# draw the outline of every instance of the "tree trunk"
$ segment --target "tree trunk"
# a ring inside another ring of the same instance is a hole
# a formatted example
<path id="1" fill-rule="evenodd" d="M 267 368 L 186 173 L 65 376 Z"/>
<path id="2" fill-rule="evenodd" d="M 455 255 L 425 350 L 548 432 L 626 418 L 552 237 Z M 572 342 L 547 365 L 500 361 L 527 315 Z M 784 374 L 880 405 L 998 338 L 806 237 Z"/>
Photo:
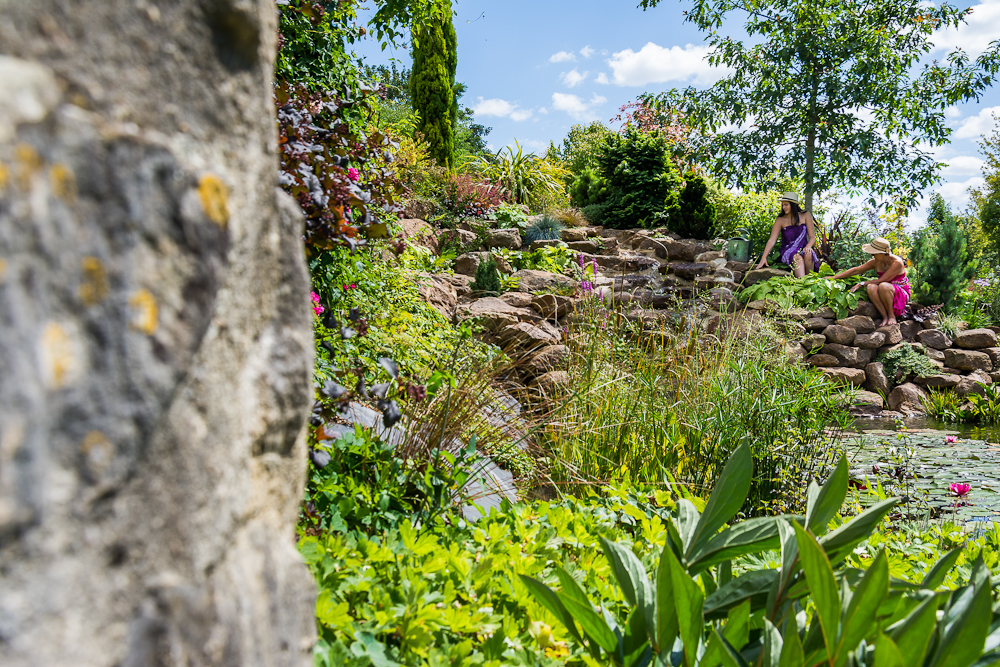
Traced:
<path id="1" fill-rule="evenodd" d="M 8 667 L 82 665 L 310 665 L 315 632 L 315 584 L 293 545 L 306 464 L 305 422 L 311 401 L 312 342 L 308 276 L 301 247 L 302 219 L 296 203 L 277 190 L 276 124 L 271 86 L 276 30 L 274 0 L 175 0 L 155 3 L 130 0 L 36 0 L 4 4 L 0 19 L 0 173 L 0 215 L 0 562 L 0 663 Z"/>
<path id="2" fill-rule="evenodd" d="M 810 97 L 808 111 L 808 127 L 806 147 L 805 187 L 804 198 L 804 209 L 812 213 L 815 176 L 815 167 L 814 162 L 818 117 L 816 107 L 818 96 L 818 90 L 819 80 L 817 75 L 813 81 L 810 91 Z"/>

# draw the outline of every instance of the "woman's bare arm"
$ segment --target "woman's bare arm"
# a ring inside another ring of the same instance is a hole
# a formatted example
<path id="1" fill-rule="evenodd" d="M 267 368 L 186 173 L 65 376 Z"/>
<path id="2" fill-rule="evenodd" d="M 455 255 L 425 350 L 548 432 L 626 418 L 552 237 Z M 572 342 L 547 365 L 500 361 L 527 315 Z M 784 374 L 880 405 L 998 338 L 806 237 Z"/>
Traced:
<path id="1" fill-rule="evenodd" d="M 766 244 L 760 260 L 755 268 L 758 269 L 767 264 L 767 258 L 775 243 L 781 228 L 777 219 L 775 220 L 769 239 Z"/>
<path id="2" fill-rule="evenodd" d="M 815 247 L 816 239 L 814 223 L 814 219 L 811 213 L 807 212 L 805 214 L 805 223 L 807 227 L 808 237 L 807 244 L 803 247 L 803 252 L 807 252 Z"/>
<path id="3" fill-rule="evenodd" d="M 844 271 L 828 278 L 832 279 L 840 279 L 860 274 L 872 270 L 875 266 L 875 261 L 874 257 L 867 262 L 863 264 Z"/>

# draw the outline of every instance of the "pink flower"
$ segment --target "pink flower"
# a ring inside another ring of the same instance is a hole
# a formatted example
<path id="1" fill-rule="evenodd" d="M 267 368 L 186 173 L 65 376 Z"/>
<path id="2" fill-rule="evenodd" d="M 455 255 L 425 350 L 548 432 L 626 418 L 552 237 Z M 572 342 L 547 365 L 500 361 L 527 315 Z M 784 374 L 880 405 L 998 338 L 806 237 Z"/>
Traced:
<path id="1" fill-rule="evenodd" d="M 359 177 L 359 173 L 357 169 L 351 166 L 347 171 L 348 178 L 353 181 L 358 181 Z"/>
<path id="2" fill-rule="evenodd" d="M 313 303 L 313 309 L 315 314 L 319 315 L 325 311 L 325 308 L 321 304 L 319 295 L 314 292 L 311 292 L 311 300 Z"/>
<path id="3" fill-rule="evenodd" d="M 953 483 L 949 487 L 951 492 L 955 494 L 957 497 L 961 498 L 968 494 L 971 490 L 971 485 L 963 483 Z"/>
<path id="4" fill-rule="evenodd" d="M 954 443 L 958 440 L 957 436 L 950 435 L 945 437 L 945 443 L 948 444 L 952 444 Z"/>

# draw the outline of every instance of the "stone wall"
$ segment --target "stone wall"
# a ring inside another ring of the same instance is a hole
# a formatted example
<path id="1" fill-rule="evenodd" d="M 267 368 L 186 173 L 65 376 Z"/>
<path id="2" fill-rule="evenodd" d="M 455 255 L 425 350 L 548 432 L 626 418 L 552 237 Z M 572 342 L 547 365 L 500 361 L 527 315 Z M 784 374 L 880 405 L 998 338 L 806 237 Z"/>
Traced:
<path id="1" fill-rule="evenodd" d="M 293 530 L 305 474 L 304 420 L 310 403 L 311 333 L 306 272 L 299 240 L 302 222 L 296 204 L 277 191 L 276 138 L 271 86 L 276 14 L 273 0 L 83 0 L 4 3 L 0 19 L 0 422 L 0 664 L 23 665 L 306 665 L 314 635 L 314 583 L 295 551 Z"/>

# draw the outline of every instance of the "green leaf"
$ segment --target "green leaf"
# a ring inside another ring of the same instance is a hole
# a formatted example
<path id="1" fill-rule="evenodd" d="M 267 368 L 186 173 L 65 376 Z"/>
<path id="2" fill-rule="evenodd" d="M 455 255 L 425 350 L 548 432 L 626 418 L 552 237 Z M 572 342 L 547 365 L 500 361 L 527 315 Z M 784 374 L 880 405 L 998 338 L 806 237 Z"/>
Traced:
<path id="1" fill-rule="evenodd" d="M 990 585 L 978 586 L 971 602 L 946 630 L 943 636 L 929 667 L 969 667 L 982 653 L 992 617 Z"/>
<path id="2" fill-rule="evenodd" d="M 928 644 L 932 636 L 936 622 L 936 613 L 938 606 L 938 599 L 933 596 L 924 601 L 904 619 L 888 628 L 889 636 L 901 650 L 905 665 L 918 665 L 923 664 Z"/>
<path id="3" fill-rule="evenodd" d="M 667 557 L 667 552 L 674 555 L 668 542 L 662 551 L 657 572 L 657 614 L 656 639 L 654 643 L 657 647 L 659 654 L 669 654 L 678 632 L 677 616 L 673 600 L 673 587 L 669 561 Z"/>
<path id="4" fill-rule="evenodd" d="M 849 469 L 846 457 L 842 455 L 834 471 L 815 497 L 811 497 L 807 507 L 806 516 L 806 528 L 819 537 L 827 532 L 828 525 L 842 506 L 847 493 L 849 481 Z"/>
<path id="5" fill-rule="evenodd" d="M 657 627 L 655 599 L 650 581 L 641 562 L 629 548 L 601 537 L 600 541 L 604 552 L 610 563 L 624 595 L 631 605 L 638 608 L 643 612 L 646 623 L 646 627 L 652 629 Z"/>
<path id="6" fill-rule="evenodd" d="M 825 550 L 830 562 L 835 563 L 840 561 L 850 553 L 854 547 L 870 535 L 893 506 L 899 501 L 895 498 L 891 498 L 874 505 L 847 523 L 818 540 Z"/>
<path id="7" fill-rule="evenodd" d="M 609 654 L 614 655 L 618 647 L 618 638 L 614 632 L 600 615 L 594 611 L 589 602 L 583 602 L 565 595 L 559 594 L 559 599 L 567 611 L 579 624 L 587 638 L 598 645 Z"/>
<path id="8" fill-rule="evenodd" d="M 684 570 L 681 564 L 670 550 L 665 550 L 664 554 L 667 559 L 672 583 L 674 604 L 678 622 L 679 632 L 684 648 L 684 653 L 687 664 L 691 666 L 695 665 L 700 636 L 704 627 L 703 608 L 704 596 L 697 584 Z"/>
<path id="9" fill-rule="evenodd" d="M 875 664 L 879 667 L 907 667 L 920 663 L 907 663 L 899 648 L 895 642 L 885 635 L 880 633 L 876 640 L 875 659 Z"/>
<path id="10" fill-rule="evenodd" d="M 820 620 L 825 645 L 830 656 L 835 658 L 840 617 L 840 600 L 835 576 L 826 554 L 815 538 L 804 529 L 793 523 L 801 563 L 806 576 L 810 593 Z"/>
<path id="11" fill-rule="evenodd" d="M 779 631 L 768 618 L 764 617 L 764 644 L 761 658 L 760 667 L 780 667 L 780 658 L 783 646 L 783 640 Z"/>
<path id="12" fill-rule="evenodd" d="M 704 611 L 706 618 L 722 618 L 731 609 L 741 604 L 745 601 L 750 601 L 752 612 L 764 607 L 769 591 L 778 577 L 778 572 L 774 570 L 752 570 L 740 576 L 721 587 L 713 594 L 705 598 Z"/>
<path id="13" fill-rule="evenodd" d="M 723 630 L 723 637 L 733 646 L 741 649 L 746 645 L 749 640 L 749 622 L 751 613 L 750 606 L 750 601 L 746 600 L 740 605 L 736 607 L 729 612 L 726 624 Z"/>
<path id="14" fill-rule="evenodd" d="M 866 638 L 875 628 L 876 615 L 881 604 L 889 595 L 889 579 L 888 562 L 884 551 L 880 551 L 872 564 L 854 590 L 842 622 L 843 626 L 837 653 L 839 657 L 848 652 L 854 651 L 862 639 Z"/>
<path id="15" fill-rule="evenodd" d="M 520 579 L 534 599 L 545 608 L 563 624 L 578 643 L 583 644 L 583 639 L 578 630 L 573 618 L 564 606 L 555 592 L 543 583 L 527 575 L 519 574 Z"/>
<path id="16" fill-rule="evenodd" d="M 776 548 L 779 544 L 778 537 L 777 520 L 773 517 L 757 517 L 740 522 L 728 527 L 694 550 L 688 560 L 688 571 L 695 574 L 714 565 L 748 553 L 756 553 Z"/>
<path id="17" fill-rule="evenodd" d="M 779 667 L 805 667 L 805 658 L 795 619 L 791 617 L 786 625 L 780 657 Z"/>
<path id="18" fill-rule="evenodd" d="M 941 586 L 948 573 L 953 567 L 962 553 L 962 547 L 956 547 L 942 556 L 926 574 L 921 584 L 922 588 L 934 590 Z"/>
<path id="19" fill-rule="evenodd" d="M 749 492 L 753 471 L 753 462 L 749 446 L 744 442 L 733 452 L 718 479 L 702 514 L 685 553 L 688 558 L 696 548 L 709 539 L 740 510 Z"/>
<path id="20" fill-rule="evenodd" d="M 691 501 L 685 498 L 682 498 L 677 501 L 677 514 L 676 521 L 677 527 L 684 553 L 687 554 L 693 541 L 694 534 L 700 519 L 700 515 Z"/>
<path id="21" fill-rule="evenodd" d="M 716 639 L 721 645 L 721 653 L 723 667 L 749 667 L 748 663 L 731 643 L 727 639 L 724 635 L 719 634 L 718 628 L 713 628 L 713 639 Z"/>

